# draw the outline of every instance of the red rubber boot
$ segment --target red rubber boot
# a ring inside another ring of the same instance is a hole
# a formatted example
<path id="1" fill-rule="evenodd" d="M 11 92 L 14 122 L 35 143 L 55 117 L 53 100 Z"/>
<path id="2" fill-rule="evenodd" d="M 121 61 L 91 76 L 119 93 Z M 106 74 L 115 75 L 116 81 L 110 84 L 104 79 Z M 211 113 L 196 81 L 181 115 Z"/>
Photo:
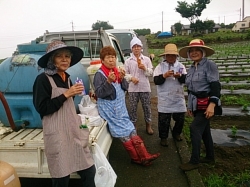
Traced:
<path id="1" fill-rule="evenodd" d="M 141 160 L 137 153 L 137 151 L 135 149 L 131 140 L 130 140 L 126 142 L 123 142 L 123 145 L 126 150 L 128 153 L 131 159 L 131 162 L 134 163 L 143 165 Z"/>
<path id="2" fill-rule="evenodd" d="M 135 149 L 136 150 L 138 155 L 142 161 L 143 165 L 150 165 L 153 160 L 157 159 L 160 155 L 160 153 L 152 154 L 148 153 L 148 152 L 144 144 L 142 139 L 138 136 L 132 136 L 131 139 Z"/>

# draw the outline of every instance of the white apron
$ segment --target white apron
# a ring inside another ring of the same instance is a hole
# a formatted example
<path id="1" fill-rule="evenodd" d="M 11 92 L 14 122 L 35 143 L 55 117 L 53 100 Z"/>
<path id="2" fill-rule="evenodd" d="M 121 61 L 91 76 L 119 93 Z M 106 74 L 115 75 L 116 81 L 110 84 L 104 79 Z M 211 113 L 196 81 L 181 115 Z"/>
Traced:
<path id="1" fill-rule="evenodd" d="M 45 147 L 45 153 L 47 158 L 48 166 L 50 173 L 52 178 L 60 178 L 68 175 L 74 172 L 86 169 L 92 166 L 94 163 L 90 150 L 88 146 L 89 134 L 89 130 L 87 129 L 84 130 L 79 128 L 81 124 L 81 118 L 77 115 L 72 97 L 66 100 L 61 108 L 56 112 L 50 115 L 44 116 L 42 120 L 43 127 L 43 131 Z M 52 87 L 52 94 L 51 98 L 55 98 L 63 93 L 68 89 L 62 88 L 57 87 L 52 77 L 48 76 L 49 80 Z"/>
<path id="2" fill-rule="evenodd" d="M 175 113 L 186 112 L 186 105 L 185 101 L 183 85 L 178 82 L 178 79 L 172 77 L 168 77 L 162 85 L 157 85 L 158 105 L 158 112 L 165 113 Z M 169 70 L 170 69 L 167 63 L 163 62 L 164 63 L 159 64 L 158 70 L 162 72 L 158 74 L 163 74 Z M 179 69 L 183 67 L 183 65 L 177 61 L 174 64 L 174 71 L 178 73 Z"/>

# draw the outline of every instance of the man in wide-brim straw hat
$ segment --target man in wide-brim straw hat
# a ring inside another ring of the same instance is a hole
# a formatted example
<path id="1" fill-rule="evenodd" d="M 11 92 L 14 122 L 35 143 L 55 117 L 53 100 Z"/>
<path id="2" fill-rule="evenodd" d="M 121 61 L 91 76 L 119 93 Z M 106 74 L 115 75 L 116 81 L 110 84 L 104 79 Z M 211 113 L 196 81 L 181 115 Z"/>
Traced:
<path id="1" fill-rule="evenodd" d="M 167 44 L 163 53 L 158 56 L 163 56 L 163 61 L 157 65 L 154 71 L 154 82 L 157 86 L 158 106 L 158 128 L 160 141 L 160 145 L 167 147 L 168 145 L 167 139 L 169 133 L 171 117 L 174 119 L 175 123 L 172 134 L 174 139 L 178 141 L 182 141 L 181 135 L 184 123 L 184 119 L 186 110 L 186 105 L 184 96 L 184 92 L 183 85 L 178 80 L 184 74 L 186 74 L 186 70 L 184 65 L 177 60 L 178 54 L 177 46 L 174 44 Z"/>
<path id="2" fill-rule="evenodd" d="M 180 56 L 184 58 L 189 58 L 194 62 L 189 68 L 185 79 L 181 80 L 185 82 L 188 90 L 188 95 L 187 114 L 194 117 L 192 122 L 190 125 L 190 135 L 192 147 L 192 153 L 189 162 L 181 164 L 180 167 L 183 171 L 187 171 L 195 169 L 199 167 L 201 163 L 210 163 L 210 164 L 215 162 L 214 154 L 213 141 L 211 134 L 210 127 L 210 118 L 216 114 L 220 116 L 222 111 L 216 110 L 220 105 L 220 94 L 221 86 L 219 80 L 219 72 L 216 64 L 212 61 L 206 58 L 214 54 L 214 50 L 211 48 L 205 45 L 204 41 L 200 39 L 195 39 L 190 42 L 188 46 L 183 47 L 179 52 Z M 206 149 L 206 157 L 200 159 L 200 153 L 201 143 L 202 139 Z"/>

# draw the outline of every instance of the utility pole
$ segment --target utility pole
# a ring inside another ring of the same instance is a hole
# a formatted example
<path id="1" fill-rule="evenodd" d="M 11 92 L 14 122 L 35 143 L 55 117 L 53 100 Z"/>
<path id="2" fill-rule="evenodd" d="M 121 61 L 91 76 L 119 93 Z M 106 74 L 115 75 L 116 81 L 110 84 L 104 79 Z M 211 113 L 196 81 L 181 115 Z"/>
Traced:
<path id="1" fill-rule="evenodd" d="M 238 20 L 241 20 L 241 7 L 240 10 L 240 19 Z"/>
<path id="2" fill-rule="evenodd" d="M 72 25 L 72 31 L 74 31 L 74 28 L 73 21 L 69 23 L 73 24 Z"/>
<path id="3" fill-rule="evenodd" d="M 246 0 L 242 0 L 242 21 L 244 18 L 244 1 Z"/>
<path id="4" fill-rule="evenodd" d="M 162 12 L 162 33 L 163 31 L 163 10 Z"/>

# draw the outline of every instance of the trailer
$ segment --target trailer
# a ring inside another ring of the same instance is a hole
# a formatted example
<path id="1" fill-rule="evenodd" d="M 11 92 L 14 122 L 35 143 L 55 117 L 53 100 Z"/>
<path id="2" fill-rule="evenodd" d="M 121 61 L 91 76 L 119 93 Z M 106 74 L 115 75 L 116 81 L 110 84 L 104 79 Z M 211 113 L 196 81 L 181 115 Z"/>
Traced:
<path id="1" fill-rule="evenodd" d="M 99 52 L 102 47 L 109 45 L 114 47 L 117 53 L 117 66 L 123 65 L 124 59 L 117 39 L 111 34 L 101 29 L 94 31 L 76 31 L 50 32 L 46 31 L 43 36 L 39 37 L 42 41 L 34 40 L 28 43 L 17 45 L 17 49 L 13 54 L 13 56 L 6 59 L 0 64 L 0 94 L 2 103 L 0 103 L 0 122 L 7 128 L 12 128 L 11 132 L 0 134 L 0 160 L 8 163 L 14 167 L 19 177 L 36 178 L 50 178 L 46 157 L 44 151 L 44 147 L 42 123 L 39 115 L 34 108 L 32 100 L 32 89 L 33 83 L 37 75 L 43 72 L 43 69 L 38 66 L 37 62 L 42 55 L 45 54 L 47 45 L 54 40 L 63 40 L 67 45 L 80 47 L 83 51 L 84 55 L 80 62 L 66 70 L 74 81 L 77 77 L 83 80 L 85 88 L 87 94 L 92 95 L 93 89 L 91 86 L 93 75 L 89 75 L 86 70 L 90 65 L 91 62 L 99 59 Z M 107 122 L 105 121 L 97 126 L 90 126 L 89 146 L 93 151 L 96 142 L 107 157 L 112 142 L 112 138 L 108 129 Z M 74 100 L 77 113 L 79 111 L 78 105 L 82 97 L 76 96 Z M 70 177 L 75 178 L 79 177 L 75 172 Z"/>

